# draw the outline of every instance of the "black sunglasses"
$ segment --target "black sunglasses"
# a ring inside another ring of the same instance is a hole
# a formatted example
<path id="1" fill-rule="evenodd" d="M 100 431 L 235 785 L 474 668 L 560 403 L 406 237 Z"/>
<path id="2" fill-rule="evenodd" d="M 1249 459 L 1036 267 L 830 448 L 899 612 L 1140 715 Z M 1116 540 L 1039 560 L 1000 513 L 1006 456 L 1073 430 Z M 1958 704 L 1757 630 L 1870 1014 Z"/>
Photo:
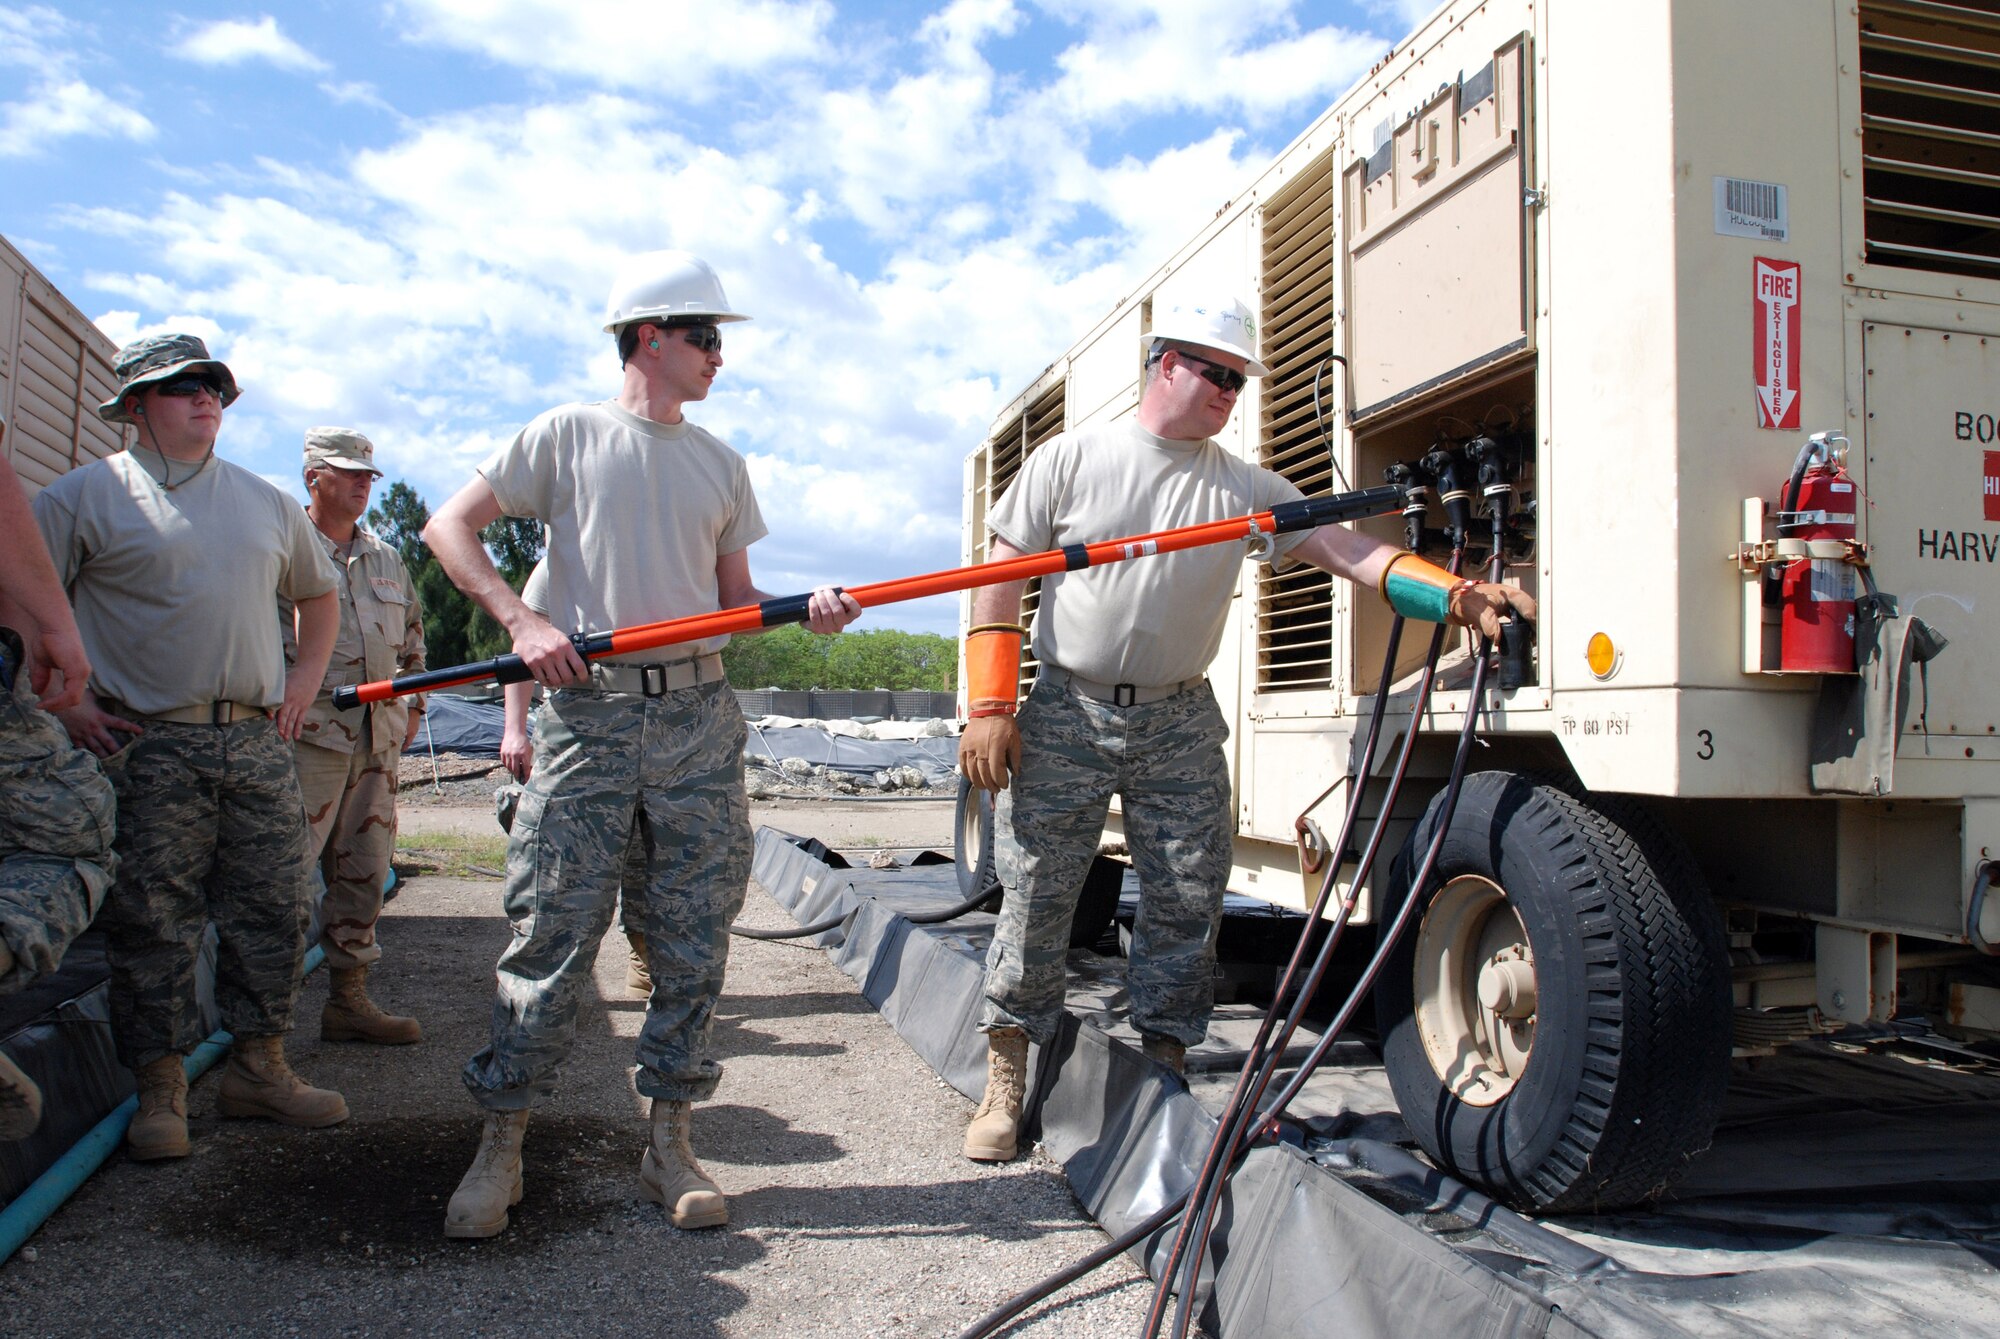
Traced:
<path id="1" fill-rule="evenodd" d="M 205 392 L 220 401 L 222 394 L 221 385 L 211 378 L 195 375 L 187 375 L 174 378 L 159 384 L 154 388 L 157 394 L 168 397 L 191 397 Z"/>
<path id="2" fill-rule="evenodd" d="M 722 349 L 722 341 L 718 325 L 706 324 L 678 326 L 659 325 L 659 329 L 666 333 L 680 332 L 687 343 L 706 353 L 716 353 Z"/>
<path id="3" fill-rule="evenodd" d="M 1202 365 L 1196 370 L 1198 375 L 1219 389 L 1228 392 L 1239 392 L 1247 383 L 1248 378 L 1244 372 L 1236 371 L 1184 351 L 1171 349 L 1185 362 Z"/>

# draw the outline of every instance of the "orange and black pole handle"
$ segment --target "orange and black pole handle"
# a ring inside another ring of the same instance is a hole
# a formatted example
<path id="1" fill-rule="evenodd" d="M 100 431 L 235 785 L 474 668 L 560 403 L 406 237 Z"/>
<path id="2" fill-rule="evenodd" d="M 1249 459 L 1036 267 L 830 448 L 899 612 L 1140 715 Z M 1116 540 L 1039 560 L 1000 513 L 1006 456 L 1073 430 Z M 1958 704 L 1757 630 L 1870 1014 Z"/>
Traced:
<path id="1" fill-rule="evenodd" d="M 1030 555 L 847 588 L 845 592 L 864 608 L 1232 541 L 1399 513 L 1404 505 L 1401 491 L 1392 485 L 1280 504 L 1267 511 L 1201 524 L 1088 544 L 1071 545 Z M 799 594 L 738 607 L 605 632 L 572 634 L 571 640 L 581 658 L 587 661 L 722 635 L 763 629 L 807 620 L 810 594 Z M 407 694 L 489 681 L 517 683 L 533 677 L 518 656 L 510 653 L 487 660 L 335 689 L 332 705 L 343 710 Z"/>

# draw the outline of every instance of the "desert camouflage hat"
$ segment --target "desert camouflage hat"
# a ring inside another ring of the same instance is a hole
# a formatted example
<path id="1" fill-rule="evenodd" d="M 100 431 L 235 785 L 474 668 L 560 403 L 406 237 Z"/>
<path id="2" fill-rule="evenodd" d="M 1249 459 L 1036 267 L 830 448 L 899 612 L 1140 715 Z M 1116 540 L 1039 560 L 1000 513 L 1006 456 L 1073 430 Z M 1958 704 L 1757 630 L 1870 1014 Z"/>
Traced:
<path id="1" fill-rule="evenodd" d="M 308 429 L 305 434 L 303 455 L 304 467 L 327 466 L 344 469 L 368 470 L 379 478 L 384 473 L 372 463 L 373 447 L 369 439 L 358 431 L 343 427 L 323 426 Z"/>
<path id="2" fill-rule="evenodd" d="M 112 368 L 120 383 L 117 393 L 97 408 L 101 418 L 110 423 L 134 423 L 123 403 L 134 391 L 188 372 L 209 372 L 221 387 L 220 403 L 226 408 L 241 394 L 227 365 L 210 357 L 203 340 L 191 334 L 168 334 L 145 337 L 120 349 Z"/>

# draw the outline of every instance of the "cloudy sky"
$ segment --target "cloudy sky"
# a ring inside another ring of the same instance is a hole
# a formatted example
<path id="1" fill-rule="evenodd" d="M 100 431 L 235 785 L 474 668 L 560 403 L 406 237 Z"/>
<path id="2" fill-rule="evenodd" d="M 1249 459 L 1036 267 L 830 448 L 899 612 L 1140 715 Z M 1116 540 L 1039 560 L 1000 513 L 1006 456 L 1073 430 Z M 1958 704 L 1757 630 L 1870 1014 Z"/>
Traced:
<path id="1" fill-rule="evenodd" d="M 552 404 L 615 394 L 619 370 L 599 313 L 618 258 L 633 251 L 679 246 L 709 258 L 752 323 L 730 327 L 718 389 L 690 415 L 748 456 L 772 536 L 751 550 L 753 573 L 768 591 L 870 581 L 957 565 L 961 463 L 1011 396 L 1202 223 L 1432 6 L 1425 0 L 752 0 L 297 0 L 277 8 L 66 0 L 59 7 L 0 2 L 0 230 L 117 342 L 168 329 L 200 332 L 247 388 L 224 429 L 223 453 L 294 489 L 303 428 L 345 422 L 369 433 L 391 478 L 405 477 L 436 506 L 529 417 Z M 877 610 L 872 625 L 951 632 L 953 599 Z"/>

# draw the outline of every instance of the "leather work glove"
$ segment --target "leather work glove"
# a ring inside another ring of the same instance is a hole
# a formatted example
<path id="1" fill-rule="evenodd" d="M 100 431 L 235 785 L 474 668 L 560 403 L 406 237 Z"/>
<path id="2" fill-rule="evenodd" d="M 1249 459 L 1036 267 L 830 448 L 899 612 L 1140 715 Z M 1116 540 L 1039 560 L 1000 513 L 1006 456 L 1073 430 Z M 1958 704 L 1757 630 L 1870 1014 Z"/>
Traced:
<path id="1" fill-rule="evenodd" d="M 1019 768 L 1022 748 L 1020 732 L 1014 716 L 1002 714 L 975 718 L 968 723 L 962 736 L 959 753 L 960 768 L 973 787 L 998 793 L 1009 785 L 1012 773 Z"/>
<path id="2" fill-rule="evenodd" d="M 1450 595 L 1451 623 L 1476 629 L 1492 640 L 1499 637 L 1503 619 L 1517 615 L 1532 621 L 1538 612 L 1533 598 L 1519 588 L 1501 584 L 1466 581 Z"/>

